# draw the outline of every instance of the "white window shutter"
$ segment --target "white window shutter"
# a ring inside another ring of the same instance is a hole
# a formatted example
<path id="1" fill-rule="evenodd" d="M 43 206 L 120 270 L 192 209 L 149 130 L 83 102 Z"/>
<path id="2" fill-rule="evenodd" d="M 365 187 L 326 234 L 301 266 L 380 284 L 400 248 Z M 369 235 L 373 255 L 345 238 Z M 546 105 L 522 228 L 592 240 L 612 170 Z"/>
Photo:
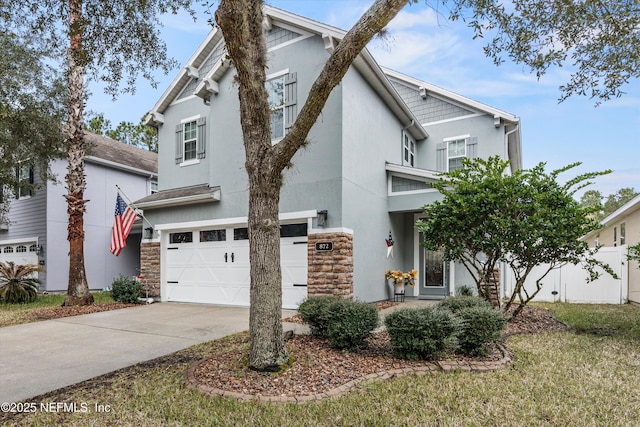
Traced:
<path id="1" fill-rule="evenodd" d="M 472 159 L 478 157 L 477 151 L 478 149 L 478 142 L 477 137 L 469 137 L 467 141 L 467 158 Z"/>
<path id="2" fill-rule="evenodd" d="M 437 144 L 436 150 L 436 167 L 437 171 L 442 172 L 447 172 L 447 142 L 442 142 Z"/>

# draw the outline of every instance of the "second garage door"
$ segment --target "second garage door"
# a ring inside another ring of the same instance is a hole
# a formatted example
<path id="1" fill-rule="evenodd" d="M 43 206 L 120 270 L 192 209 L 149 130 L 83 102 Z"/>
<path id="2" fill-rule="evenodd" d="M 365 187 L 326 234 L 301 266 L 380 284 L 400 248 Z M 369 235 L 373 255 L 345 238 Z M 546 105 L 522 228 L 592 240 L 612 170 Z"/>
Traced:
<path id="1" fill-rule="evenodd" d="M 250 273 L 248 231 L 246 227 L 236 227 L 170 232 L 165 251 L 166 281 L 164 300 L 171 301 L 204 303 L 239 306 L 249 306 L 249 293 Z M 281 259 L 283 295 L 283 308 L 296 308 L 306 298 L 307 264 L 307 223 L 282 225 L 281 230 Z"/>

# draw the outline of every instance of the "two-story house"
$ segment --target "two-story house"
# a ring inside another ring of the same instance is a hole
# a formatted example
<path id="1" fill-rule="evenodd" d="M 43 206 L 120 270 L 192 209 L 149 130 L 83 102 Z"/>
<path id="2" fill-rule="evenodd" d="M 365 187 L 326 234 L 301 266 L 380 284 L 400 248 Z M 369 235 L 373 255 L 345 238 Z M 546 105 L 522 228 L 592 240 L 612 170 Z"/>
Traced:
<path id="1" fill-rule="evenodd" d="M 418 270 L 419 284 L 406 292 L 412 296 L 440 298 L 453 294 L 457 286 L 472 283 L 463 267 L 443 262 L 442 253 L 426 251 L 420 244 L 421 238 L 414 225 L 422 212 L 422 206 L 442 197 L 431 185 L 441 172 L 461 167 L 463 158 L 498 156 L 510 159 L 512 169 L 521 168 L 520 118 L 430 84 L 381 67 L 366 49 L 357 57 L 342 81 L 333 91 L 309 135 L 309 147 L 295 155 L 292 169 L 287 170 L 280 205 L 283 307 L 294 308 L 307 296 L 326 294 L 350 295 L 365 301 L 384 300 L 390 297 L 390 288 L 385 279 L 386 269 Z M 155 228 L 155 235 L 141 244 L 143 281 L 165 301 L 201 302 L 244 306 L 249 304 L 249 271 L 247 229 L 248 189 L 234 69 L 225 55 L 225 43 L 219 29 L 213 29 L 151 110 L 147 123 L 159 130 L 159 192 L 135 202 Z M 268 53 L 267 88 L 272 101 L 272 136 L 274 145 L 285 135 L 332 50 L 345 34 L 343 30 L 264 5 Z M 387 240 L 393 241 L 393 250 L 389 252 Z"/>
<path id="2" fill-rule="evenodd" d="M 138 220 L 127 240 L 127 246 L 117 258 L 109 250 L 118 185 L 131 198 L 140 198 L 151 194 L 157 183 L 157 154 L 98 135 L 87 133 L 85 139 L 87 146 L 85 161 L 86 188 L 84 196 L 87 201 L 84 217 L 85 243 L 85 265 L 89 287 L 94 290 L 111 286 L 112 281 L 120 275 L 135 276 L 140 266 L 140 243 L 143 231 L 142 221 Z M 63 291 L 67 289 L 69 264 L 67 233 L 67 218 L 66 187 L 64 183 L 67 163 L 66 159 L 58 159 L 49 165 L 57 181 L 39 182 L 39 175 L 33 173 L 28 164 L 21 165 L 17 173 L 39 186 L 35 192 L 14 192 L 9 209 L 9 221 L 0 228 L 0 261 L 41 264 L 44 271 L 39 274 L 42 291 Z"/>

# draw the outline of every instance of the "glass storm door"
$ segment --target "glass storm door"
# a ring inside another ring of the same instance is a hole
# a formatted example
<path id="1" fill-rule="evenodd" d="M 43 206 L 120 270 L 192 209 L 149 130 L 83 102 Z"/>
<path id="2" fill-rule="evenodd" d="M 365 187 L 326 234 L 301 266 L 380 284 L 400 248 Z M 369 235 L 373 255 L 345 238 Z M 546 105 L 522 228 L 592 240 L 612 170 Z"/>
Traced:
<path id="1" fill-rule="evenodd" d="M 419 252 L 420 256 L 419 289 L 419 293 L 420 297 L 438 299 L 444 298 L 448 295 L 449 289 L 448 264 L 443 260 L 443 251 L 431 251 L 426 249 L 420 244 Z M 422 234 L 420 240 L 422 243 Z"/>

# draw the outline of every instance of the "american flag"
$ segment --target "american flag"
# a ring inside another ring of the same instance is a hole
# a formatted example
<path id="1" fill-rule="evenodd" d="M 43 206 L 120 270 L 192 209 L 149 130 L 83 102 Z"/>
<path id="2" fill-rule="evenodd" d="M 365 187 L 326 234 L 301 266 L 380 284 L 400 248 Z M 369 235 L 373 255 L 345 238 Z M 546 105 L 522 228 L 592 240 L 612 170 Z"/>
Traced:
<path id="1" fill-rule="evenodd" d="M 112 232 L 110 248 L 110 252 L 117 256 L 118 256 L 124 247 L 126 247 L 126 240 L 137 217 L 136 213 L 125 203 L 119 194 L 117 194 L 116 204 L 114 213 L 115 217 Z"/>

